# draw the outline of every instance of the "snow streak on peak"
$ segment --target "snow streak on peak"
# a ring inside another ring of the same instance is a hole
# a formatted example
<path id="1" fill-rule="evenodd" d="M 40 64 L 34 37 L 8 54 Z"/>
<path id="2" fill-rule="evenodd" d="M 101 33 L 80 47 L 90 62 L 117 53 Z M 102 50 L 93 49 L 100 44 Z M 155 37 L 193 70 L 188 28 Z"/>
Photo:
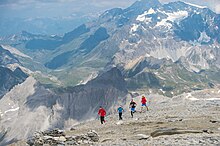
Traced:
<path id="1" fill-rule="evenodd" d="M 151 21 L 151 18 L 146 18 L 146 15 L 154 14 L 155 12 L 155 10 L 151 8 L 149 10 L 144 12 L 143 14 L 139 15 L 138 16 L 136 19 L 137 21 L 141 21 L 141 22 L 145 21 L 149 21 L 147 22 Z"/>
<path id="2" fill-rule="evenodd" d="M 192 6 L 203 9 L 203 8 L 207 8 L 207 6 L 202 6 L 190 3 L 186 2 L 183 3 L 190 5 L 191 6 Z"/>
<path id="3" fill-rule="evenodd" d="M 137 31 L 137 30 L 139 26 L 140 25 L 134 24 L 133 24 L 131 28 L 130 33 L 132 33 L 136 31 Z"/>
<path id="4" fill-rule="evenodd" d="M 163 19 L 159 22 L 158 22 L 156 26 L 165 26 L 170 27 L 173 25 L 169 23 L 170 21 L 173 22 L 178 21 L 187 17 L 188 16 L 188 12 L 186 11 L 179 11 L 171 13 L 162 12 L 168 16 L 166 19 Z"/>
<path id="5" fill-rule="evenodd" d="M 148 14 L 154 14 L 155 13 L 154 9 L 150 8 L 147 13 Z"/>

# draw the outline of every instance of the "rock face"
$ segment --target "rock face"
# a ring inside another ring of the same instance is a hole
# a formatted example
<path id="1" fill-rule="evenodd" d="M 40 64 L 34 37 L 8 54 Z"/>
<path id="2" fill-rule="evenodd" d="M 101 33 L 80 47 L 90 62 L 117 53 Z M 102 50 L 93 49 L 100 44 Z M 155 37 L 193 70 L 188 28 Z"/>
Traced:
<path id="1" fill-rule="evenodd" d="M 73 145 L 80 144 L 91 144 L 95 146 L 110 146 L 115 145 L 122 146 L 133 145 L 137 146 L 156 145 L 196 145 L 200 146 L 205 145 L 220 145 L 220 133 L 219 126 L 220 128 L 219 117 L 220 112 L 219 109 L 220 99 L 219 95 L 220 91 L 219 89 L 211 89 L 209 90 L 197 91 L 195 92 L 184 94 L 170 98 L 159 95 L 151 95 L 147 96 L 149 108 L 151 110 L 144 112 L 139 112 L 141 108 L 140 104 L 141 98 L 141 94 L 133 99 L 138 103 L 136 113 L 134 113 L 134 118 L 131 117 L 128 107 L 129 100 L 127 100 L 128 103 L 124 106 L 123 121 L 118 125 L 118 114 L 113 114 L 106 117 L 106 123 L 102 126 L 99 120 L 93 120 L 76 125 L 70 130 L 65 130 L 64 134 L 60 133 L 56 136 L 48 133 L 59 133 L 57 132 L 44 132 L 47 133 L 43 139 L 55 139 L 56 141 L 65 141 L 66 146 L 68 139 L 72 139 L 68 143 Z M 91 131 L 92 129 L 96 131 Z"/>
<path id="2" fill-rule="evenodd" d="M 5 67 L 1 67 L 0 65 L 0 100 L 2 96 L 10 90 L 16 85 L 23 82 L 28 76 L 28 75 L 23 72 L 20 68 L 18 68 L 13 71 Z"/>
<path id="3" fill-rule="evenodd" d="M 5 50 L 0 44 L 0 66 L 7 66 L 9 64 L 20 63 L 18 59 L 7 50 Z"/>
<path id="4" fill-rule="evenodd" d="M 58 98 L 57 101 L 56 105 L 54 105 L 54 112 L 60 113 L 60 109 L 55 108 L 60 106 L 63 107 L 60 122 L 64 121 L 68 119 L 86 120 L 93 117 L 96 117 L 99 106 L 103 106 L 106 109 L 110 109 L 113 105 L 119 101 L 120 101 L 124 100 L 124 96 L 127 94 L 126 85 L 126 84 L 121 73 L 119 69 L 115 68 L 114 68 L 90 81 L 85 85 L 82 85 L 71 88 L 63 89 L 59 92 L 61 98 Z"/>
<path id="5" fill-rule="evenodd" d="M 1 119 L 0 123 L 3 128 L 7 129 L 7 133 L 1 143 L 1 144 L 5 144 L 16 139 L 25 139 L 32 135 L 36 131 L 42 130 L 42 131 L 53 128 L 67 128 L 68 126 L 84 120 L 89 120 L 96 117 L 98 112 L 99 106 L 103 106 L 107 110 L 107 114 L 111 114 L 111 108 L 120 101 L 123 102 L 127 94 L 126 85 L 122 75 L 119 69 L 113 68 L 107 72 L 100 75 L 97 78 L 90 81 L 87 84 L 63 89 L 57 89 L 56 91 L 47 89 L 37 82 L 33 77 L 29 77 L 25 82 L 20 85 L 16 86 L 13 90 L 5 95 L 0 102 Z M 92 134 L 94 133 L 89 133 L 89 136 L 93 141 L 97 141 L 97 138 Z M 62 136 L 59 140 L 65 140 Z M 15 135 L 14 133 L 18 133 Z"/>
<path id="6" fill-rule="evenodd" d="M 0 45 L 0 99 L 1 99 L 3 95 L 13 88 L 14 86 L 23 82 L 23 81 L 29 76 L 25 73 L 19 68 L 18 67 L 13 70 L 12 70 L 8 68 L 9 65 L 16 64 L 20 65 L 20 63 L 18 59 L 9 51 L 5 49 Z"/>
<path id="7" fill-rule="evenodd" d="M 89 133 L 78 135 L 74 135 L 70 136 L 66 135 L 64 131 L 63 130 L 55 129 L 53 130 L 44 132 L 40 132 L 36 133 L 35 134 L 31 140 L 30 138 L 27 142 L 27 144 L 31 146 L 42 145 L 47 145 L 45 144 L 52 145 L 73 145 L 88 144 L 92 144 L 99 141 L 99 135 L 94 130 L 87 132 Z"/>

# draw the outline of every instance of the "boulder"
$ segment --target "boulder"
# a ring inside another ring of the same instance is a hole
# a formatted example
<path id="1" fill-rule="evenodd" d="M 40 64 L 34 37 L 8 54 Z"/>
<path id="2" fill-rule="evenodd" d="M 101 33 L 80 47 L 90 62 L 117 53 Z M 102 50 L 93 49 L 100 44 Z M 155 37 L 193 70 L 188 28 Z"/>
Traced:
<path id="1" fill-rule="evenodd" d="M 65 135 L 64 131 L 56 129 L 54 129 L 54 130 L 42 132 L 36 132 L 32 139 L 28 140 L 27 143 L 27 144 L 32 146 L 39 145 L 39 146 L 42 145 L 71 145 L 88 144 L 92 144 L 93 142 L 97 142 L 99 141 L 99 137 L 96 131 L 92 130 L 85 134 L 74 136 L 65 136 Z"/>
<path id="2" fill-rule="evenodd" d="M 156 137 L 164 135 L 169 135 L 180 134 L 195 133 L 203 133 L 203 131 L 195 130 L 183 130 L 175 128 L 167 128 L 165 129 L 160 129 L 155 131 L 150 134 L 152 137 Z"/>
<path id="3" fill-rule="evenodd" d="M 66 140 L 67 139 L 63 136 L 60 136 L 58 140 L 58 141 L 65 142 Z"/>
<path id="4" fill-rule="evenodd" d="M 87 133 L 87 136 L 94 142 L 98 142 L 99 140 L 99 136 L 96 131 L 92 130 L 91 131 Z"/>
<path id="5" fill-rule="evenodd" d="M 137 138 L 139 140 L 146 140 L 151 136 L 143 134 L 138 134 L 134 137 Z"/>

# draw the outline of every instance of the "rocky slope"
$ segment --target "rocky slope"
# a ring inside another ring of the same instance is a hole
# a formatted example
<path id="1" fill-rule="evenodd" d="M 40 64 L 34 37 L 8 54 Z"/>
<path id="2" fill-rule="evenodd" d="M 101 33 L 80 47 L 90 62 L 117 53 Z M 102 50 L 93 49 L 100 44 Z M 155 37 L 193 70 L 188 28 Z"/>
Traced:
<path id="1" fill-rule="evenodd" d="M 7 68 L 3 67 L 0 66 L 0 100 L 1 98 L 4 94 L 8 92 L 16 85 L 23 82 L 28 76 L 28 75 L 23 72 L 20 68 L 17 68 L 13 71 Z"/>
<path id="2" fill-rule="evenodd" d="M 122 146 L 127 145 L 189 145 L 220 145 L 220 120 L 219 116 L 220 92 L 219 88 L 211 89 L 189 93 L 185 93 L 181 95 L 170 98 L 159 95 L 148 95 L 148 103 L 150 110 L 140 113 L 140 104 L 141 96 L 135 96 L 134 99 L 138 104 L 137 111 L 132 119 L 128 107 L 128 103 L 131 97 L 127 98 L 127 104 L 124 105 L 125 112 L 123 116 L 123 121 L 118 121 L 118 114 L 112 114 L 106 117 L 106 123 L 101 126 L 99 120 L 94 120 L 76 125 L 69 129 L 62 131 L 64 137 L 58 136 L 55 134 L 44 135 L 41 142 L 46 142 L 53 141 L 63 145 L 75 145 L 79 144 L 90 145 L 118 145 Z M 93 134 L 97 137 L 98 141 L 93 141 L 89 138 L 88 138 L 86 133 L 92 130 L 99 135 Z M 25 144 L 25 141 L 20 141 L 15 144 Z M 34 138 L 31 140 L 37 140 L 34 142 L 39 142 L 39 138 Z M 78 141 L 80 136 L 85 138 Z"/>
<path id="3" fill-rule="evenodd" d="M 124 102 L 127 92 L 125 82 L 120 72 L 117 68 L 113 68 L 107 72 L 100 75 L 95 79 L 89 82 L 85 85 L 54 90 L 48 89 L 44 87 L 40 84 L 32 77 L 27 78 L 25 82 L 21 84 L 16 86 L 9 92 L 0 100 L 0 106 L 1 118 L 0 122 L 1 128 L 1 133 L 6 133 L 1 140 L 1 144 L 7 144 L 18 140 L 25 139 L 33 135 L 35 131 L 41 130 L 45 130 L 53 128 L 65 128 L 82 121 L 90 120 L 96 116 L 96 113 L 100 106 L 104 106 L 110 112 L 112 111 L 112 107 L 119 102 Z"/>
<path id="4" fill-rule="evenodd" d="M 1 99 L 3 95 L 9 91 L 16 85 L 23 82 L 28 76 L 25 72 L 20 69 L 22 68 L 18 68 L 22 65 L 21 64 L 17 57 L 16 57 L 8 50 L 4 48 L 5 47 L 0 45 L 0 99 Z M 14 64 L 18 65 L 13 67 L 13 68 L 10 66 L 14 65 Z"/>
<path id="5" fill-rule="evenodd" d="M 11 51 L 5 50 L 1 45 L 0 48 L 0 65 L 3 66 L 8 66 L 6 65 L 11 64 L 18 63 L 19 64 L 20 63 L 18 59 L 13 55 L 9 52 Z"/>
<path id="6" fill-rule="evenodd" d="M 62 80 L 65 85 L 70 87 L 55 87 L 50 84 L 42 85 L 33 77 L 27 78 L 24 83 L 16 86 L 0 100 L 1 123 L 0 142 L 4 145 L 32 137 L 35 131 L 42 131 L 55 128 L 67 129 L 78 123 L 72 130 L 48 138 L 48 132 L 44 132 L 37 136 L 37 141 L 42 138 L 48 139 L 54 143 L 60 140 L 64 143 L 70 140 L 74 142 L 83 141 L 92 142 L 87 132 L 93 129 L 99 134 L 99 141 L 93 144 L 98 145 L 135 145 L 174 144 L 178 145 L 184 143 L 199 145 L 219 144 L 219 120 L 218 116 L 220 72 L 219 52 L 219 15 L 206 8 L 181 2 L 175 2 L 163 5 L 158 0 L 141 0 L 126 9 L 117 8 L 105 12 L 95 21 L 80 26 L 71 32 L 67 33 L 62 37 L 50 37 L 42 35 L 35 35 L 23 32 L 23 38 L 17 40 L 15 45 L 20 51 L 20 60 L 24 66 L 51 74 Z M 150 106 L 150 111 L 145 113 L 136 113 L 134 120 L 130 118 L 126 103 L 133 97 L 138 101 L 137 95 L 149 94 Z M 109 114 L 106 125 L 100 126 L 99 122 L 95 119 L 99 105 L 105 106 Z M 124 117 L 125 121 L 117 122 L 117 115 L 114 115 L 114 108 L 120 104 L 125 105 L 126 113 Z M 17 60 L 10 56 L 10 52 L 3 50 L 4 57 L 2 62 L 7 65 L 8 61 L 16 62 Z M 138 94 L 129 94 L 129 92 L 138 92 Z M 91 121 L 79 124 L 81 121 Z M 191 24 L 199 24 L 192 27 Z M 208 142 L 203 140 L 208 138 Z"/>

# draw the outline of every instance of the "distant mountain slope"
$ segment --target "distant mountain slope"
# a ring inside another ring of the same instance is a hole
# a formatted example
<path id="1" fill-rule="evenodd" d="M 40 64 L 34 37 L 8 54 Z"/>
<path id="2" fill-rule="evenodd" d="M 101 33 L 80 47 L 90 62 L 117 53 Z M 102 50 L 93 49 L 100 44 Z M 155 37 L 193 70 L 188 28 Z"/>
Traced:
<path id="1" fill-rule="evenodd" d="M 22 18 L 16 17 L 16 16 L 12 18 L 7 17 L 1 17 L 0 24 L 0 36 L 7 36 L 19 33 L 19 32 L 24 31 L 30 32 L 36 34 L 43 34 L 47 35 L 62 34 L 71 30 L 84 23 L 94 19 L 97 17 L 96 14 L 92 16 L 87 15 L 87 16 L 80 14 L 76 14 L 75 16 L 61 17 L 51 18 L 43 16 L 37 17 L 33 16 L 33 18 Z"/>
<path id="2" fill-rule="evenodd" d="M 20 68 L 14 68 L 14 70 L 9 69 L 10 66 L 14 64 L 17 64 L 19 66 L 21 64 L 20 62 L 10 51 L 6 50 L 1 46 L 0 47 L 0 100 L 4 94 L 5 94 L 9 91 L 16 85 L 23 82 L 28 76 L 27 74 L 23 72 Z"/>
<path id="3" fill-rule="evenodd" d="M 66 33 L 63 37 L 53 36 L 32 35 L 25 33 L 21 43 L 16 43 L 17 48 L 22 48 L 22 51 L 38 61 L 48 69 L 41 67 L 58 77 L 58 79 L 63 80 L 64 84 L 73 86 L 78 84 L 93 74 L 117 66 L 123 71 L 133 69 L 128 67 L 140 58 L 153 58 L 156 60 L 170 60 L 174 63 L 182 59 L 185 62 L 180 62 L 189 73 L 198 72 L 202 70 L 207 70 L 207 72 L 219 72 L 220 64 L 219 50 L 220 48 L 219 42 L 220 22 L 220 15 L 213 12 L 207 8 L 183 2 L 173 2 L 166 4 L 162 4 L 157 0 L 139 0 L 126 9 L 116 8 L 106 11 L 97 19 L 91 22 L 82 25 L 70 32 Z M 160 68 L 162 66 L 149 66 L 153 60 L 148 59 L 148 63 L 138 69 L 134 69 L 136 74 L 140 74 L 143 70 L 154 67 Z M 127 78 L 132 77 L 131 74 Z M 153 75 L 155 70 L 153 70 Z"/>
<path id="4" fill-rule="evenodd" d="M 8 64 L 19 63 L 20 63 L 18 59 L 7 50 L 5 50 L 1 45 L 0 47 L 0 66 L 7 66 Z"/>
<path id="5" fill-rule="evenodd" d="M 186 57 L 192 66 L 200 66 L 201 69 L 208 68 L 208 62 L 214 62 L 215 66 L 219 66 L 219 61 L 218 57 L 209 54 L 216 54 L 219 47 L 219 35 L 217 35 L 219 31 L 219 15 L 206 8 L 197 7 L 181 2 L 174 2 L 163 5 L 158 2 L 160 1 L 154 0 L 147 1 L 145 0 L 137 1 L 137 2 L 127 9 L 114 9 L 107 11 L 100 16 L 98 20 L 88 24 L 86 24 L 91 33 L 95 31 L 99 25 L 101 25 L 106 28 L 109 36 L 103 43 L 105 44 L 106 50 L 109 54 L 106 59 L 110 61 L 115 56 L 115 64 L 127 63 L 131 59 L 135 59 L 141 56 L 152 56 L 156 58 L 170 58 L 174 61 L 176 61 L 181 57 Z M 101 56 L 97 56 L 97 53 L 104 49 L 98 46 L 93 46 L 96 52 L 89 52 L 88 56 L 93 56 L 101 59 Z M 86 35 L 85 39 L 81 44 L 85 50 L 90 51 L 91 43 L 84 45 L 90 38 Z M 67 58 L 74 58 L 76 52 L 66 57 L 67 56 L 61 57 L 65 60 Z M 86 58 L 86 54 L 80 54 L 84 58 L 90 61 L 90 58 Z M 193 54 L 200 56 L 197 60 L 192 56 Z M 200 47 L 207 48 L 200 51 L 198 50 Z M 67 64 L 71 61 L 67 61 L 62 66 Z M 199 54 L 206 54 L 204 57 Z M 108 55 L 104 52 L 103 56 Z M 109 52 L 113 49 L 116 51 Z M 78 50 L 82 50 L 80 46 Z M 56 55 L 53 60 L 56 60 Z M 113 45 L 118 47 L 113 47 Z M 116 56 L 121 56 L 120 58 Z"/>
<path id="6" fill-rule="evenodd" d="M 51 69 L 55 69 L 61 67 L 63 65 L 64 65 L 69 62 L 69 61 L 73 56 L 77 56 L 83 54 L 88 54 L 90 52 L 103 41 L 107 39 L 108 39 L 109 35 L 107 33 L 106 29 L 102 27 L 101 27 L 95 31 L 94 35 L 90 35 L 89 38 L 82 42 L 82 43 L 79 48 L 75 51 L 72 51 L 66 52 L 57 56 L 52 60 L 49 62 L 45 64 L 45 66 Z"/>
<path id="7" fill-rule="evenodd" d="M 27 42 L 25 47 L 28 49 L 35 50 L 45 49 L 48 50 L 53 50 L 62 45 L 68 43 L 81 35 L 89 31 L 89 29 L 84 25 L 82 25 L 78 27 L 74 30 L 65 34 L 62 38 L 57 38 L 51 37 L 48 39 L 49 38 L 33 39 Z"/>
<path id="8" fill-rule="evenodd" d="M 27 75 L 19 68 L 18 68 L 13 71 L 10 70 L 10 69 L 3 67 L 0 66 L 0 97 L 1 97 L 6 93 L 9 91 L 16 85 L 23 82 L 28 76 L 29 75 Z"/>

